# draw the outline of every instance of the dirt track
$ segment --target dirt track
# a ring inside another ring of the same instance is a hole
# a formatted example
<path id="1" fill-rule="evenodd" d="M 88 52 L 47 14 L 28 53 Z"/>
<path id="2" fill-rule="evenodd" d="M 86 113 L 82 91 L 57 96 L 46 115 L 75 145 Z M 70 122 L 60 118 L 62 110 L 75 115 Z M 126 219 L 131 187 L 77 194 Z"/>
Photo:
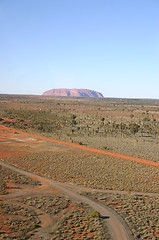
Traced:
<path id="1" fill-rule="evenodd" d="M 57 182 L 57 181 L 47 179 L 43 177 L 41 177 L 35 174 L 30 173 L 16 167 L 7 164 L 1 161 L 0 160 L 0 165 L 1 165 L 19 173 L 27 176 L 32 178 L 37 181 L 41 182 L 41 185 L 37 191 L 39 191 L 42 193 L 46 194 L 48 188 L 50 192 L 51 188 L 56 189 L 63 193 L 66 196 L 76 201 L 79 201 L 89 205 L 90 206 L 94 209 L 98 211 L 103 217 L 107 217 L 107 221 L 108 229 L 109 229 L 112 240 L 131 240 L 132 238 L 131 234 L 129 229 L 122 218 L 116 213 L 111 209 L 96 202 L 86 197 L 81 195 L 74 190 L 71 189 L 67 187 L 66 186 L 65 184 Z M 30 191 L 22 191 L 18 193 L 14 193 L 8 196 L 5 196 L 1 199 L 5 200 L 5 198 L 14 198 L 19 197 L 26 196 L 30 194 Z M 33 189 L 32 192 L 34 193 Z"/>
<path id="2" fill-rule="evenodd" d="M 65 184 L 57 182 L 57 181 L 47 179 L 39 176 L 8 165 L 2 162 L 0 164 L 12 169 L 20 173 L 31 177 L 32 178 L 36 179 L 42 183 L 42 184 L 37 191 L 41 190 L 41 193 L 45 194 L 47 190 L 47 189 L 51 189 L 55 188 L 60 191 L 68 197 L 77 201 L 80 201 L 91 206 L 94 209 L 101 213 L 102 216 L 106 216 L 110 218 L 107 219 L 108 226 L 111 233 L 112 239 L 117 240 L 121 240 L 131 239 L 131 235 L 129 230 L 127 226 L 121 217 L 112 210 L 105 206 L 103 206 L 88 198 L 79 194 L 80 193 L 77 192 L 81 190 L 76 187 L 72 187 L 71 189 L 70 185 Z M 22 134 L 27 137 L 31 137 L 35 139 L 39 139 L 45 141 L 74 148 L 79 149 L 96 154 L 110 156 L 116 158 L 120 158 L 128 161 L 132 161 L 147 165 L 154 167 L 159 167 L 159 163 L 139 158 L 129 156 L 111 152 L 93 148 L 91 148 L 68 142 L 57 140 L 43 136 L 38 135 L 11 128 L 6 127 L 2 125 L 0 125 L 0 130 L 5 132 L 6 131 L 10 133 L 17 133 Z M 27 196 L 28 192 L 23 191 L 25 192 L 18 192 L 13 195 L 7 196 L 10 197 Z"/>
<path id="3" fill-rule="evenodd" d="M 35 138 L 43 140 L 54 143 L 71 147 L 76 148 L 93 153 L 101 155 L 106 155 L 111 157 L 118 158 L 129 161 L 132 161 L 155 167 L 159 167 L 159 162 L 156 162 L 135 157 L 126 155 L 113 152 L 111 152 L 94 148 L 89 147 L 85 146 L 82 146 L 78 144 L 67 142 L 62 141 L 50 138 L 43 136 L 30 133 L 15 129 L 6 127 L 2 125 L 0 125 L 0 129 L 3 130 L 5 130 L 13 133 L 16 132 L 20 134 L 26 135 L 26 136 Z"/>

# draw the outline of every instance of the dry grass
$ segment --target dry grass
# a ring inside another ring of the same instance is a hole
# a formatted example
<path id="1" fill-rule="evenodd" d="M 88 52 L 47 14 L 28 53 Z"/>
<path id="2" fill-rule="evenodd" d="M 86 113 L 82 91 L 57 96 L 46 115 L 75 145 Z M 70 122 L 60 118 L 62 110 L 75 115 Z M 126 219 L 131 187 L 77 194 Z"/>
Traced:
<path id="1" fill-rule="evenodd" d="M 68 141 L 121 153 L 143 158 L 148 160 L 159 161 L 159 101 L 155 100 L 130 100 L 108 99 L 100 100 L 34 97 L 33 98 L 21 96 L 0 96 L 0 123 L 4 125 Z M 8 162 L 30 171 L 49 178 L 64 182 L 69 182 L 94 188 L 120 190 L 146 192 L 158 193 L 159 185 L 159 169 L 141 164 L 90 153 L 65 147 L 62 147 L 55 144 L 42 142 L 35 144 L 36 141 L 29 142 L 25 139 L 24 143 L 9 141 L 9 149 L 4 137 L 1 143 L 3 159 Z M 101 218 L 90 218 L 91 210 L 85 206 L 71 202 L 55 194 L 50 200 L 50 196 L 38 196 L 25 198 L 18 202 L 9 202 L 1 204 L 1 208 L 4 216 L 6 211 L 10 211 L 9 215 L 14 215 L 16 211 L 19 220 L 20 214 L 23 220 L 22 227 L 18 220 L 13 224 L 13 220 L 9 222 L 9 218 L 5 218 L 5 225 L 1 223 L 1 233 L 2 239 L 16 235 L 17 239 L 22 239 L 25 234 L 25 229 L 28 229 L 29 238 L 33 231 L 41 227 L 37 209 L 52 217 L 57 217 L 58 222 L 48 239 L 109 239 L 107 232 L 103 232 L 104 226 Z M 144 196 L 138 195 L 97 195 L 93 196 L 89 194 L 89 196 L 94 198 L 111 207 L 123 217 L 129 226 L 134 236 L 134 239 L 159 239 L 158 207 L 159 203 L 157 197 Z M 37 185 L 29 179 L 6 170 L 2 171 L 3 177 L 1 188 L 1 194 L 6 192 L 8 182 L 25 185 L 28 184 Z M 35 220 L 35 225 L 29 225 L 32 221 Z M 14 146 L 18 146 L 16 152 Z"/>
<path id="2" fill-rule="evenodd" d="M 94 147 L 100 148 L 145 158 L 150 160 L 159 161 L 159 101 L 155 100 L 134 100 L 104 99 L 98 100 L 57 98 L 31 97 L 13 96 L 0 96 L 0 117 L 3 124 L 17 128 L 21 128 L 30 131 L 38 132 L 45 135 L 69 141 L 88 145 Z M 136 125 L 140 127 L 135 134 Z"/>
<path id="3" fill-rule="evenodd" d="M 95 155 L 83 152 L 79 150 L 68 149 L 67 152 L 65 148 L 64 154 L 56 152 L 47 152 L 35 153 L 26 156 L 12 159 L 9 156 L 6 160 L 11 163 L 23 168 L 25 163 L 25 169 L 43 176 L 60 181 L 65 182 L 69 182 L 86 186 L 99 189 L 106 189 L 121 190 L 143 192 L 158 192 L 159 186 L 158 175 L 159 177 L 159 169 L 157 168 L 130 161 L 126 161 L 121 159 L 117 159 L 105 156 Z"/>
<path id="4" fill-rule="evenodd" d="M 99 201 L 103 204 L 108 206 L 112 208 L 123 217 L 123 218 L 127 223 L 134 237 L 134 239 L 157 239 L 155 240 L 159 239 L 159 217 L 158 219 L 159 211 L 159 198 L 154 196 L 149 197 L 151 196 L 134 195 L 128 194 L 130 195 L 124 195 L 100 194 L 102 193 L 92 194 L 88 193 L 87 196 L 89 196 Z"/>

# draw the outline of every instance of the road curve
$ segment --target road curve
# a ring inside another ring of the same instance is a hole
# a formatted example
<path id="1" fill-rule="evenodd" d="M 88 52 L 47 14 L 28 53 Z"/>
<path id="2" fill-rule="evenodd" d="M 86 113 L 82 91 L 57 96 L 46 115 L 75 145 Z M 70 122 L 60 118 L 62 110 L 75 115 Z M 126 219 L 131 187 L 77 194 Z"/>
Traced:
<path id="1" fill-rule="evenodd" d="M 86 146 L 80 145 L 75 143 L 67 142 L 51 138 L 39 135 L 33 134 L 35 133 L 24 132 L 24 131 L 6 127 L 7 126 L 0 125 L 1 129 L 4 130 L 12 132 L 14 132 L 16 131 L 17 133 L 25 135 L 31 137 L 36 138 L 50 142 L 54 143 L 71 147 L 78 149 L 79 149 L 96 154 L 102 155 L 106 155 L 110 157 L 123 159 L 124 160 L 137 162 L 142 164 L 147 165 L 154 167 L 159 167 L 159 162 L 157 162 L 136 157 L 127 155 L 114 152 L 112 152 L 104 150 L 93 148 Z"/>
<path id="2" fill-rule="evenodd" d="M 53 188 L 58 190 L 64 194 L 66 196 L 73 200 L 82 202 L 88 205 L 100 213 L 103 217 L 107 217 L 107 223 L 108 227 L 111 237 L 112 240 L 131 240 L 133 239 L 130 231 L 124 220 L 114 211 L 106 206 L 104 206 L 82 195 L 81 195 L 74 190 L 69 187 L 66 186 L 66 184 L 58 182 L 57 181 L 38 176 L 37 174 L 34 174 L 23 170 L 15 166 L 10 165 L 0 161 L 0 165 L 10 169 L 19 173 L 25 175 L 34 179 L 41 182 L 42 186 L 41 187 L 39 187 L 44 189 L 49 187 L 53 187 Z"/>

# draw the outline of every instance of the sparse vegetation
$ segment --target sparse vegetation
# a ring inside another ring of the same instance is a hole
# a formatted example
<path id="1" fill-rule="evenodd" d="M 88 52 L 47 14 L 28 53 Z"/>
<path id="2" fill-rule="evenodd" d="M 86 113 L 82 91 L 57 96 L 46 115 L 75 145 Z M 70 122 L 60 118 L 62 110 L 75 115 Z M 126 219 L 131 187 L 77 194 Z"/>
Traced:
<path id="1" fill-rule="evenodd" d="M 55 195 L 56 196 L 51 196 L 33 197 L 29 197 L 27 198 L 22 200 L 22 204 L 23 203 L 29 206 L 35 207 L 44 211 L 48 214 L 52 216 L 59 213 L 60 211 L 65 209 L 68 208 L 70 201 L 66 199 Z"/>
<path id="2" fill-rule="evenodd" d="M 106 224 L 99 218 L 90 217 L 88 211 L 86 213 L 84 210 L 80 209 L 77 211 L 70 211 L 67 215 L 63 217 L 62 221 L 58 224 L 57 229 L 58 230 L 54 233 L 54 237 L 51 239 L 69 239 L 93 239 L 108 240 L 110 239 L 110 235 L 108 234 L 108 230 Z"/>
<path id="3" fill-rule="evenodd" d="M 49 143 L 43 141 L 35 140 L 20 139 L 21 134 L 18 134 L 18 129 L 50 137 L 83 145 L 143 158 L 149 160 L 159 162 L 159 101 L 155 100 L 133 100 L 103 99 L 99 100 L 89 99 L 75 99 L 35 97 L 7 96 L 0 96 L 0 121 L 1 125 L 15 128 L 14 137 L 9 135 L 7 144 L 5 133 L 1 138 L 1 143 L 3 160 L 14 165 L 48 178 L 77 185 L 80 185 L 97 189 L 127 191 L 125 195 L 117 193 L 111 194 L 97 193 L 99 194 L 87 194 L 91 197 L 112 208 L 123 217 L 128 225 L 135 239 L 159 239 L 158 204 L 158 196 L 148 195 L 142 195 L 142 193 L 158 193 L 159 185 L 158 179 L 159 173 L 159 168 L 148 166 L 142 164 L 97 154 Z M 57 223 L 48 235 L 48 239 L 110 239 L 107 229 L 103 221 L 98 212 L 94 211 L 81 204 L 77 204 L 54 193 L 46 195 L 39 195 L 23 197 L 13 201 L 1 202 L 1 210 L 2 214 L 5 218 L 1 223 L 1 233 L 2 239 L 12 238 L 21 239 L 27 239 L 23 237 L 29 237 L 41 228 L 40 214 L 45 214 L 54 220 L 54 218 L 58 219 Z M 28 186 L 37 187 L 40 183 L 22 175 L 1 167 L 1 178 L 0 193 L 3 197 L 7 197 L 8 190 L 18 186 L 17 191 Z M 133 191 L 140 192 L 134 195 Z M 16 214 L 17 220 L 13 221 Z M 8 217 L 5 216 L 7 210 Z M 32 141 L 31 145 L 28 141 Z"/>
<path id="4" fill-rule="evenodd" d="M 159 169 L 148 166 L 142 164 L 124 160 L 120 159 L 115 159 L 110 157 L 90 154 L 90 153 L 80 151 L 80 150 L 65 149 L 65 153 L 56 152 L 52 151 L 48 152 L 36 153 L 22 157 L 12 159 L 8 157 L 5 160 L 22 168 L 25 162 L 25 169 L 43 176 L 51 178 L 63 182 L 68 182 L 76 184 L 80 184 L 88 187 L 100 189 L 120 190 L 146 192 L 158 192 L 159 186 L 159 182 L 155 180 L 157 179 L 159 174 Z"/>
<path id="5" fill-rule="evenodd" d="M 130 194 L 126 195 L 122 194 L 123 195 L 117 194 L 116 195 L 110 194 L 106 194 L 98 193 L 94 194 L 88 193 L 86 195 L 101 202 L 101 203 L 106 205 L 112 208 L 123 217 L 123 218 L 127 223 L 134 237 L 134 239 L 158 239 L 159 237 L 159 221 L 158 217 L 159 211 L 159 198 L 154 196 L 131 195 Z"/>
<path id="6" fill-rule="evenodd" d="M 99 100 L 79 99 L 60 99 L 52 98 L 46 99 L 43 97 L 36 98 L 16 97 L 1 97 L 0 106 L 0 116 L 2 120 L 1 123 L 7 126 L 23 129 L 28 131 L 37 132 L 41 134 L 59 139 L 77 143 L 81 142 L 82 144 L 103 149 L 107 145 L 110 150 L 137 156 L 158 161 L 159 157 L 158 145 L 159 143 L 159 102 L 156 100 L 129 100 L 103 99 Z"/>
<path id="7" fill-rule="evenodd" d="M 0 227 L 0 238 L 3 239 L 17 239 L 19 240 L 24 239 L 28 239 L 30 238 L 32 233 L 35 229 L 40 227 L 40 222 L 37 215 L 35 211 L 32 210 L 17 204 L 18 203 L 1 203 L 0 201 L 0 210 L 1 214 Z"/>
<path id="8" fill-rule="evenodd" d="M 35 181 L 30 178 L 27 177 L 23 175 L 21 175 L 11 170 L 4 167 L 0 166 L 0 174 L 1 172 L 0 179 L 0 194 L 5 194 L 8 192 L 6 191 L 8 187 L 7 185 L 8 183 L 21 184 L 32 185 L 34 186 L 39 185 L 39 182 Z"/>

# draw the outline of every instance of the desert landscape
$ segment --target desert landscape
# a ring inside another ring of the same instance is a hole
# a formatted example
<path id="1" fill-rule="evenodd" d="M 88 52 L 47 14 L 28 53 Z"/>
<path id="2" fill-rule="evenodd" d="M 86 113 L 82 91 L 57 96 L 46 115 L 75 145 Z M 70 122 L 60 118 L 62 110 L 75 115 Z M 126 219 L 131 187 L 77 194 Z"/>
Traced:
<path id="1" fill-rule="evenodd" d="M 110 239 L 114 240 L 123 239 L 135 240 L 140 239 L 155 240 L 159 239 L 159 114 L 159 100 L 137 99 L 93 98 L 82 98 L 41 96 L 0 95 L 0 169 L 1 173 L 0 198 L 0 239 L 7 239 Z"/>
<path id="2" fill-rule="evenodd" d="M 135 240 L 159 240 L 159 84 L 159 1 L 79 0 L 50 0 L 42 1 L 0 0 L 0 26 L 2 35 L 0 39 L 0 213 L 0 240 Z"/>

